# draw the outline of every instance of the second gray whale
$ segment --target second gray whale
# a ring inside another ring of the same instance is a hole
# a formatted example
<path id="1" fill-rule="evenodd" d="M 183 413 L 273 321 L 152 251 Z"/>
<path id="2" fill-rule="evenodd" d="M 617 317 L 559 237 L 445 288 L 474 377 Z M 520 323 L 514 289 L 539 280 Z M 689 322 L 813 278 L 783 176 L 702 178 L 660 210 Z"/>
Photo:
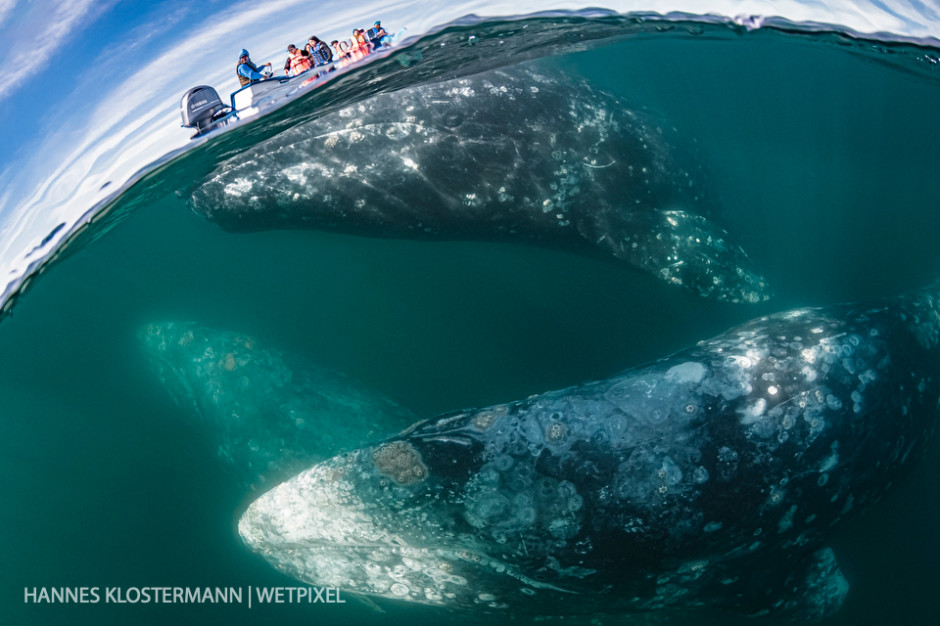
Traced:
<path id="1" fill-rule="evenodd" d="M 723 608 L 754 616 L 773 615 L 804 623 L 829 617 L 840 608 L 849 589 L 829 542 L 852 519 L 884 497 L 923 457 L 940 415 L 940 284 L 916 292 L 873 302 L 791 310 L 758 318 L 659 361 L 603 379 L 501 405 L 441 415 L 386 440 L 317 464 L 256 499 L 242 516 L 238 530 L 246 543 L 280 570 L 311 584 L 406 601 L 516 618 L 637 613 L 668 609 Z"/>
<path id="2" fill-rule="evenodd" d="M 623 261 L 703 296 L 734 302 L 758 302 L 769 298 L 768 285 L 741 247 L 708 216 L 710 199 L 695 151 L 677 147 L 686 141 L 671 126 L 584 82 L 561 75 L 549 76 L 518 67 L 378 95 L 292 128 L 225 161 L 196 187 L 190 200 L 194 211 L 227 230 L 241 232 L 271 229 L 317 229 L 365 236 L 430 240 L 480 240 L 524 242 Z"/>

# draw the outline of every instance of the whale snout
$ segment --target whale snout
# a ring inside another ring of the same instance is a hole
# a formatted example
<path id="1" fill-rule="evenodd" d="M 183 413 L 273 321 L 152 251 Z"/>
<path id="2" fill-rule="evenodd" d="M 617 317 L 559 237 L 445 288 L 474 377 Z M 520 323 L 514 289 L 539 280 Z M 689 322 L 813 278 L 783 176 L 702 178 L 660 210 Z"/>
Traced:
<path id="1" fill-rule="evenodd" d="M 418 450 L 407 441 L 398 440 L 335 457 L 307 470 L 262 495 L 250 505 L 240 519 L 237 529 L 245 544 L 281 570 L 314 585 L 342 587 L 346 591 L 433 605 L 482 606 L 492 608 L 508 608 L 498 590 L 506 586 L 518 587 L 520 578 L 510 566 L 492 557 L 443 511 L 430 512 L 443 504 L 444 495 L 429 487 L 428 467 Z"/>
<path id="2" fill-rule="evenodd" d="M 443 589 L 465 587 L 467 580 L 453 574 L 453 567 L 430 547 L 433 533 L 425 533 L 425 545 L 417 544 L 411 536 L 394 528 L 392 521 L 395 512 L 378 505 L 375 499 L 378 491 L 397 479 L 413 482 L 415 475 L 404 459 L 385 459 L 389 476 L 368 471 L 374 449 L 366 449 L 332 459 L 311 468 L 266 493 L 251 504 L 239 521 L 238 531 L 246 545 L 263 556 L 279 569 L 291 572 L 304 581 L 315 585 L 340 587 L 351 592 L 403 599 L 429 604 L 443 603 Z"/>

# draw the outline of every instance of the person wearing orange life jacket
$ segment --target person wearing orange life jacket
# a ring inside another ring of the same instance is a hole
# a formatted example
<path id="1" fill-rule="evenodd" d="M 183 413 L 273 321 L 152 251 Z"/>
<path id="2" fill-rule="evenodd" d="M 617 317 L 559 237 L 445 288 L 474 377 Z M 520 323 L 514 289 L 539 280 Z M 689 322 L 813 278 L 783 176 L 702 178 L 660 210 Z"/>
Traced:
<path id="1" fill-rule="evenodd" d="M 353 35 L 350 41 L 349 53 L 351 60 L 355 61 L 365 57 L 371 52 L 371 45 L 365 38 L 362 29 L 353 29 Z"/>
<path id="2" fill-rule="evenodd" d="M 301 52 L 294 44 L 290 44 L 287 49 L 289 56 L 289 67 L 291 76 L 296 76 L 307 70 L 309 70 L 312 66 L 310 59 Z"/>

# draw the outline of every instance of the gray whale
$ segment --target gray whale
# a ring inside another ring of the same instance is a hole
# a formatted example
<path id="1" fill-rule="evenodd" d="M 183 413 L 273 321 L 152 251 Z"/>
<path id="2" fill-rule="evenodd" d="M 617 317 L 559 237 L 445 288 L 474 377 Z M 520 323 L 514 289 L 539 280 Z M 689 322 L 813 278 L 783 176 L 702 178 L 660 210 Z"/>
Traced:
<path id="1" fill-rule="evenodd" d="M 253 501 L 238 523 L 243 541 L 277 568 L 310 583 L 389 598 L 489 612 L 540 614 L 627 612 L 708 606 L 729 608 L 751 615 L 786 615 L 801 622 L 823 618 L 839 608 L 849 588 L 827 543 L 845 522 L 876 502 L 915 465 L 935 427 L 940 396 L 940 286 L 879 302 L 794 310 L 758 318 L 660 361 L 600 380 L 489 408 L 457 412 L 425 421 L 386 441 L 315 465 Z"/>
<path id="2" fill-rule="evenodd" d="M 734 302 L 758 302 L 770 296 L 766 283 L 743 250 L 707 214 L 705 185 L 691 152 L 676 149 L 677 132 L 652 117 L 630 109 L 626 103 L 583 82 L 513 68 L 379 95 L 290 129 L 224 162 L 196 188 L 191 197 L 193 211 L 231 231 L 289 228 L 319 229 L 366 236 L 435 240 L 450 239 L 525 242 L 619 260 L 700 294 Z"/>
<path id="3" fill-rule="evenodd" d="M 243 492 L 270 487 L 312 464 L 347 449 L 354 449 L 414 422 L 413 414 L 390 399 L 343 374 L 303 358 L 269 348 L 247 334 L 220 330 L 190 322 L 169 321 L 144 325 L 138 336 L 161 383 L 186 413 L 186 418 L 215 445 L 218 456 Z"/>

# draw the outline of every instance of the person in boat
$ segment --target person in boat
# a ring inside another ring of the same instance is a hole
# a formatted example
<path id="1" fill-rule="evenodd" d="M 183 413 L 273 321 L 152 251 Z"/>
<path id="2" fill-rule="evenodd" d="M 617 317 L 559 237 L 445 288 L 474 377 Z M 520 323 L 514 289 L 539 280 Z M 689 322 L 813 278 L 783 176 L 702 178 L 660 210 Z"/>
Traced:
<path id="1" fill-rule="evenodd" d="M 294 44 L 290 44 L 287 49 L 289 56 L 288 61 L 290 73 L 291 76 L 296 76 L 310 69 L 312 66 L 310 59 L 301 52 Z"/>
<path id="2" fill-rule="evenodd" d="M 236 69 L 236 73 L 241 86 L 243 86 L 262 80 L 264 76 L 261 69 L 265 67 L 272 67 L 270 62 L 261 65 L 261 68 L 257 67 L 250 59 L 250 55 L 246 49 L 242 49 L 240 54 L 238 63 Z"/>
<path id="3" fill-rule="evenodd" d="M 286 76 L 291 76 L 291 67 L 292 59 L 289 55 L 285 62 L 283 70 Z M 310 57 L 305 48 L 304 50 L 301 50 L 301 54 L 306 57 L 310 61 Z"/>
<path id="4" fill-rule="evenodd" d="M 316 66 L 324 65 L 330 63 L 333 59 L 333 53 L 330 47 L 316 36 L 311 36 L 308 41 L 305 50 L 313 61 Z"/>
<path id="5" fill-rule="evenodd" d="M 340 67 L 345 67 L 350 61 L 349 56 L 348 47 L 345 41 L 341 42 L 337 40 L 333 40 L 330 44 L 333 50 L 333 55 L 334 61 L 340 65 Z"/>
<path id="6" fill-rule="evenodd" d="M 374 23 L 373 27 L 366 32 L 366 36 L 373 45 L 374 49 L 377 49 L 383 46 L 388 46 L 390 43 L 390 36 L 381 25 L 381 22 L 377 20 Z"/>
<path id="7" fill-rule="evenodd" d="M 354 61 L 361 59 L 368 55 L 372 49 L 371 43 L 368 42 L 365 37 L 362 29 L 353 29 L 353 35 L 350 42 L 349 53 L 351 60 Z"/>

